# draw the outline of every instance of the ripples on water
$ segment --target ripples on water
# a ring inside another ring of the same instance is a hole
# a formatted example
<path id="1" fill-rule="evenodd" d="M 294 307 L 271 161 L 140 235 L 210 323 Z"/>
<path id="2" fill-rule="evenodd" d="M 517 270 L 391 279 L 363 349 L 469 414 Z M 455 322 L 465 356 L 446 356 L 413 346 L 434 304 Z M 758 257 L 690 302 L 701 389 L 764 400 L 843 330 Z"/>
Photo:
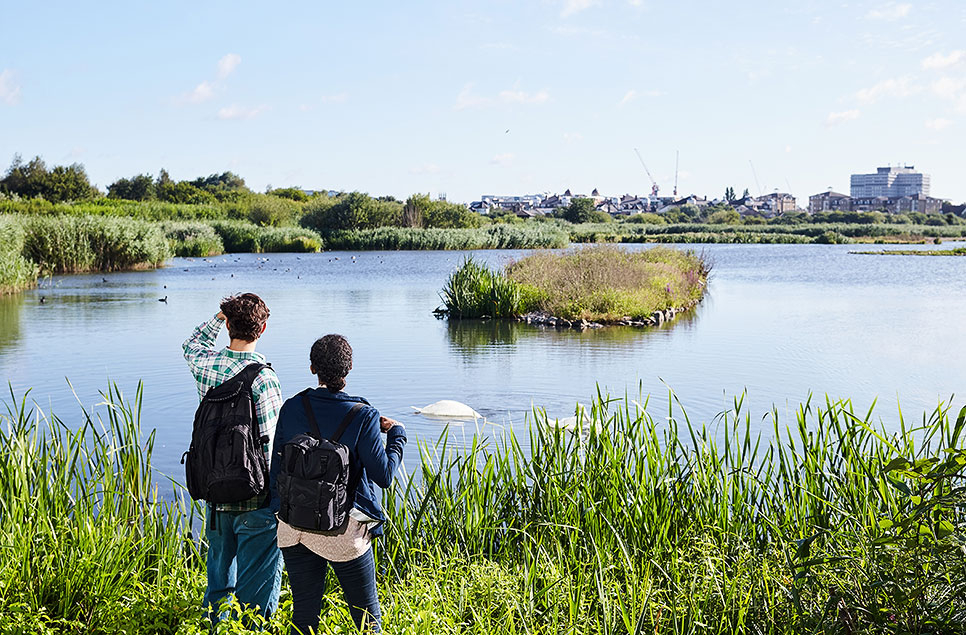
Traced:
<path id="1" fill-rule="evenodd" d="M 733 396 L 747 389 L 746 407 L 756 422 L 775 405 L 784 417 L 811 393 L 849 398 L 863 411 L 878 397 L 877 413 L 888 425 L 895 425 L 897 398 L 907 417 L 917 418 L 966 385 L 966 342 L 959 324 L 966 308 L 966 258 L 849 256 L 847 246 L 757 245 L 712 245 L 700 247 L 715 263 L 709 294 L 696 310 L 666 327 L 644 330 L 617 327 L 583 332 L 551 330 L 508 322 L 450 322 L 434 319 L 431 311 L 440 304 L 437 291 L 465 254 L 457 252 L 372 252 L 305 254 L 231 255 L 205 260 L 176 260 L 163 270 L 53 278 L 34 291 L 0 299 L 0 374 L 18 395 L 32 387 L 32 398 L 70 422 L 80 413 L 64 378 L 69 378 L 81 402 L 90 407 L 111 379 L 133 396 L 138 378 L 145 380 L 144 423 L 158 429 L 157 465 L 166 472 L 180 474 L 179 458 L 187 443 L 197 396 L 179 347 L 194 326 L 215 313 L 221 296 L 251 290 L 265 298 L 273 314 L 259 348 L 277 368 L 286 398 L 312 384 L 307 353 L 313 339 L 330 331 L 345 334 L 355 349 L 355 363 L 347 391 L 365 396 L 385 414 L 401 419 L 419 439 L 436 439 L 442 424 L 413 415 L 410 408 L 447 398 L 467 402 L 498 426 L 521 426 L 531 406 L 545 407 L 550 416 L 572 416 L 576 402 L 588 403 L 598 389 L 616 396 L 650 394 L 655 417 L 666 415 L 668 388 L 673 388 L 694 422 L 708 422 L 733 403 Z M 473 254 L 497 265 L 524 252 L 484 251 Z M 453 428 L 457 436 L 474 431 L 471 425 Z"/>

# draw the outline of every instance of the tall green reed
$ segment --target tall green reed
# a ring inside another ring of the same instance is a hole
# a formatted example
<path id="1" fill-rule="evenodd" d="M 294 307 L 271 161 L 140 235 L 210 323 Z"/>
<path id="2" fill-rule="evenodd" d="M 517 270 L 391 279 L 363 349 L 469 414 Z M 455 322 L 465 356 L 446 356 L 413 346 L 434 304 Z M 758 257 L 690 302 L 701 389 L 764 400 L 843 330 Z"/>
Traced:
<path id="1" fill-rule="evenodd" d="M 490 562 L 513 575 L 528 606 L 514 619 L 520 632 L 933 632 L 966 627 L 966 556 L 962 547 L 966 528 L 966 456 L 961 439 L 966 409 L 953 421 L 944 405 L 914 426 L 900 418 L 895 432 L 874 421 L 872 411 L 857 414 L 848 400 L 803 404 L 786 426 L 773 411 L 770 427 L 761 432 L 739 399 L 712 424 L 696 426 L 671 396 L 665 418 L 654 418 L 646 402 L 599 397 L 578 423 L 580 432 L 562 429 L 537 410 L 527 436 L 474 437 L 462 444 L 445 434 L 435 446 L 421 445 L 421 468 L 387 498 L 390 520 L 385 554 L 391 574 L 401 579 L 442 563 Z M 546 619 L 564 629 L 545 631 Z"/>
<path id="2" fill-rule="evenodd" d="M 75 428 L 28 405 L 26 394 L 19 401 L 12 395 L 5 414 L 0 414 L 0 611 L 4 617 L 4 632 L 78 631 L 100 633 L 174 632 L 185 617 L 197 613 L 197 599 L 178 592 L 197 585 L 199 553 L 190 533 L 193 510 L 181 500 L 163 499 L 151 468 L 155 432 L 144 434 L 140 426 L 142 391 L 140 384 L 132 402 L 125 399 L 116 383 L 104 394 L 99 412 L 83 411 L 83 422 Z"/>

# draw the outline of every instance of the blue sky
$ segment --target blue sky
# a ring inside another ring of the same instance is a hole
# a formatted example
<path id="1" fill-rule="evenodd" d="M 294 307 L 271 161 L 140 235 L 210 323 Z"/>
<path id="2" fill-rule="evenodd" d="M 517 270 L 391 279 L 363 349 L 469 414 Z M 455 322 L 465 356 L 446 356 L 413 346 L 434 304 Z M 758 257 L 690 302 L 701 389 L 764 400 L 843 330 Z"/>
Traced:
<path id="1" fill-rule="evenodd" d="M 651 186 L 633 151 L 638 148 L 665 194 L 673 188 L 676 152 L 680 152 L 679 191 L 717 197 L 729 186 L 754 192 L 790 191 L 801 199 L 829 187 L 848 192 L 849 174 L 897 163 L 913 164 L 932 176 L 932 195 L 966 201 L 966 3 L 960 1 L 765 1 L 575 0 L 328 3 L 308 2 L 29 3 L 0 0 L 0 165 L 4 170 L 15 153 L 42 156 L 50 165 L 80 161 L 101 188 L 117 178 L 166 168 L 176 180 L 232 170 L 254 188 L 299 186 L 406 196 L 414 192 L 446 193 L 451 200 L 471 201 L 483 194 L 558 192 L 647 193 Z"/>

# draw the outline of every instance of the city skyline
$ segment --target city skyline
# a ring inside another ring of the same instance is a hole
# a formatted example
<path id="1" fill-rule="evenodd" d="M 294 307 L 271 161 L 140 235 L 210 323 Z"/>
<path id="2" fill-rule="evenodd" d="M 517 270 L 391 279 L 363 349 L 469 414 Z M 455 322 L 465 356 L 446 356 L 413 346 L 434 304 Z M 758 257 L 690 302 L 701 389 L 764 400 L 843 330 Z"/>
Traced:
<path id="1" fill-rule="evenodd" d="M 705 1 L 674 7 L 646 1 L 547 0 L 521 3 L 465 2 L 322 7 L 308 3 L 270 9 L 251 3 L 174 4 L 133 9 L 126 4 L 6 6 L 0 33 L 0 163 L 6 168 L 15 153 L 41 156 L 50 164 L 81 162 L 101 189 L 117 178 L 166 169 L 178 180 L 231 170 L 241 175 L 253 189 L 292 186 L 406 196 L 414 192 L 446 193 L 450 200 L 470 202 L 484 195 L 571 191 L 646 194 L 652 186 L 633 151 L 638 148 L 665 196 L 673 189 L 676 153 L 680 152 L 679 193 L 720 197 L 727 186 L 758 193 L 789 192 L 800 200 L 829 189 L 847 191 L 850 175 L 890 165 L 913 165 L 931 177 L 933 197 L 966 201 L 962 156 L 966 144 L 966 51 L 958 36 L 966 25 L 966 7 L 951 0 L 924 2 L 801 2 L 790 8 L 760 1 L 727 7 Z"/>

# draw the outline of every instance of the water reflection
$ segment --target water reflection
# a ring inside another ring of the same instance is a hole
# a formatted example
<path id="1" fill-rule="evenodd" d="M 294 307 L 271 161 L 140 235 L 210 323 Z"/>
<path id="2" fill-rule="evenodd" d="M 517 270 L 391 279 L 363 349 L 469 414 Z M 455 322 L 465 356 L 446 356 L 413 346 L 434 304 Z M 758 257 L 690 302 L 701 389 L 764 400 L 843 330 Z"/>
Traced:
<path id="1" fill-rule="evenodd" d="M 21 311 L 24 300 L 23 294 L 16 294 L 9 296 L 0 296 L 0 351 L 17 344 L 20 337 L 20 319 Z"/>
<path id="2" fill-rule="evenodd" d="M 492 353 L 501 348 L 513 347 L 521 342 L 535 339 L 545 343 L 595 347 L 637 345 L 655 337 L 666 337 L 671 330 L 688 330 L 694 328 L 699 311 L 693 310 L 677 316 L 673 321 L 658 326 L 650 327 L 608 326 L 582 330 L 570 328 L 556 328 L 536 325 L 510 320 L 460 320 L 456 319 L 448 320 L 446 330 L 450 349 L 464 357 Z"/>

